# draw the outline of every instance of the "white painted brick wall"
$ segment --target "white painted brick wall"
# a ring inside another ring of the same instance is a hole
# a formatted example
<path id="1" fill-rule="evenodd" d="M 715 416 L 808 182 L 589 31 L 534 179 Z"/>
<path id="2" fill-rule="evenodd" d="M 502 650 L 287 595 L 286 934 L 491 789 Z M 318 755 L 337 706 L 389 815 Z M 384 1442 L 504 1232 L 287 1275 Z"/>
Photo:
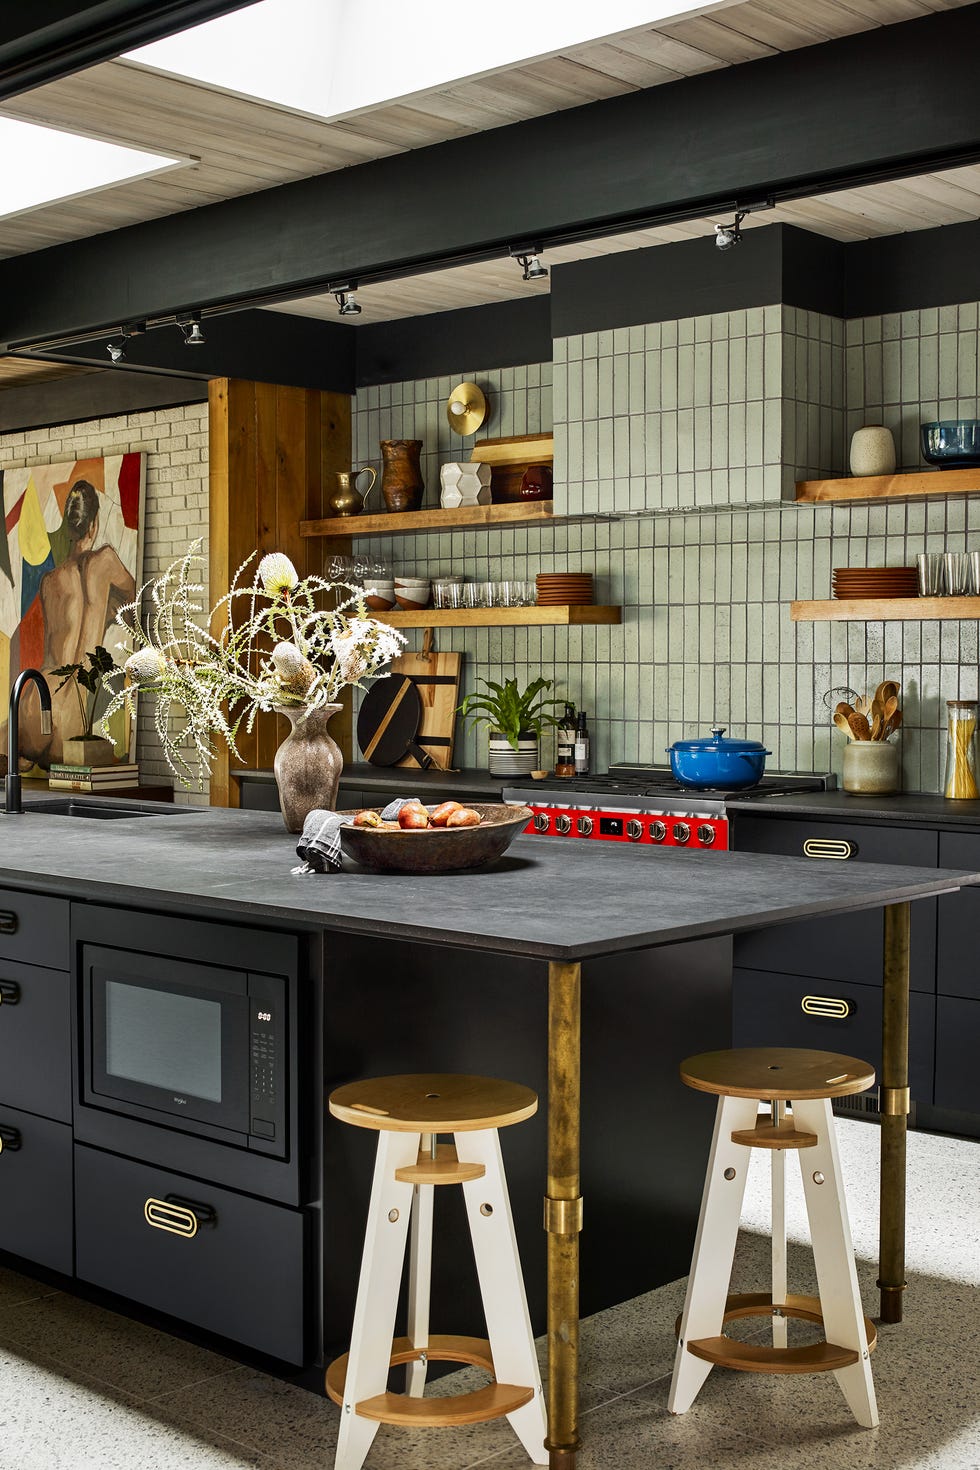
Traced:
<path id="1" fill-rule="evenodd" d="M 193 539 L 202 538 L 206 557 L 208 536 L 208 405 L 196 404 L 0 436 L 0 468 L 11 469 L 106 453 L 143 452 L 147 455 L 143 548 L 143 581 L 159 576 Z M 138 719 L 137 752 L 142 775 L 151 781 L 172 779 L 154 727 L 152 703 L 145 700 Z M 175 800 L 190 805 L 208 805 L 207 780 L 202 787 L 187 789 L 175 782 Z"/>

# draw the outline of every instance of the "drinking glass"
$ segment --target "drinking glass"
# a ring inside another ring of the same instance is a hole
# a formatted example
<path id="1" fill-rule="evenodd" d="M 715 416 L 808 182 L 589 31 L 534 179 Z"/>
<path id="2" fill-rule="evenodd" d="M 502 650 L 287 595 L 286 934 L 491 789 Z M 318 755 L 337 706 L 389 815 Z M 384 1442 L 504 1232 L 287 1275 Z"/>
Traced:
<path id="1" fill-rule="evenodd" d="M 961 596 L 966 593 L 969 585 L 970 565 L 966 553 L 943 553 L 943 589 L 946 596 Z"/>
<path id="2" fill-rule="evenodd" d="M 935 596 L 940 595 L 943 589 L 943 557 L 941 553 L 921 553 L 917 557 L 920 596 Z"/>
<path id="3" fill-rule="evenodd" d="M 974 551 L 967 554 L 970 562 L 970 581 L 969 590 L 972 595 L 980 595 L 980 551 Z"/>
<path id="4" fill-rule="evenodd" d="M 498 605 L 497 600 L 497 584 L 491 581 L 487 581 L 480 584 L 481 588 L 481 606 L 491 608 Z"/>
<path id="5" fill-rule="evenodd" d="M 327 558 L 325 566 L 325 577 L 332 582 L 349 582 L 352 576 L 353 566 L 352 559 L 348 556 L 334 553 Z"/>
<path id="6" fill-rule="evenodd" d="M 462 607 L 471 609 L 478 608 L 485 605 L 482 599 L 482 588 L 483 584 L 475 582 L 463 583 L 461 590 L 462 596 Z"/>

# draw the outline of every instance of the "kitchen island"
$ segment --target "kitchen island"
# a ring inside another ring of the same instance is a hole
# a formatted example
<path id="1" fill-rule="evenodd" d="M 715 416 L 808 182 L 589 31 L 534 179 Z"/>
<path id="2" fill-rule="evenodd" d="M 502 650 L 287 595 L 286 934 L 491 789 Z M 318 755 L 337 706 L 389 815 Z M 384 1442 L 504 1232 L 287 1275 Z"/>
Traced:
<path id="1" fill-rule="evenodd" d="M 658 1052 L 657 1013 L 669 1014 L 672 1000 L 669 961 L 689 943 L 715 943 L 732 934 L 822 916 L 885 907 L 885 1035 L 883 1076 L 883 1220 L 881 1274 L 884 1316 L 899 1320 L 904 1272 L 902 1236 L 907 1029 L 909 903 L 980 882 L 980 873 L 864 864 L 854 867 L 751 853 L 640 852 L 609 846 L 552 844 L 532 837 L 519 839 L 493 869 L 433 878 L 348 871 L 324 877 L 293 876 L 294 843 L 273 815 L 215 810 L 99 822 L 30 811 L 1 820 L 0 884 L 5 888 L 0 954 L 54 969 L 59 919 L 53 907 L 39 916 L 39 955 L 30 953 L 16 906 L 70 901 L 73 995 L 96 963 L 84 960 L 87 948 L 112 945 L 115 931 L 151 937 L 152 919 L 184 937 L 176 965 L 186 965 L 213 924 L 213 963 L 238 929 L 249 932 L 256 955 L 290 935 L 313 960 L 307 979 L 320 982 L 318 1003 L 306 1011 L 296 1036 L 299 1075 L 313 1067 L 311 1037 L 331 1038 L 337 1047 L 333 1074 L 318 1072 L 310 1095 L 382 1058 L 345 1044 L 346 1023 L 409 987 L 406 1015 L 413 1010 L 412 986 L 446 954 L 449 986 L 465 999 L 471 1027 L 500 1036 L 499 1074 L 512 1074 L 509 1028 L 490 1014 L 509 975 L 518 979 L 508 998 L 550 996 L 547 1029 L 549 1254 L 549 1404 L 552 1465 L 570 1467 L 577 1447 L 578 1235 L 582 1220 L 580 1182 L 582 993 L 614 986 L 615 966 L 658 955 L 668 963 L 631 973 L 640 986 L 647 975 L 646 1045 L 657 1068 L 675 1071 L 681 1055 Z M 82 1007 L 82 1046 L 75 1032 L 75 1146 L 88 1171 L 89 1199 L 115 1188 L 117 1139 L 99 1134 L 106 1108 L 78 1106 L 87 1064 Z M 321 1182 L 322 1229 L 318 1249 L 324 1258 L 358 1230 L 338 1194 L 339 1181 L 323 1176 Z M 402 1070 L 429 1070 L 438 1010 L 400 1028 Z M 208 1216 L 185 1198 L 188 1188 L 168 1195 L 195 1233 Z M 297 1152 L 325 1153 L 318 1117 L 303 1130 Z M 185 1172 L 206 1179 L 206 1140 L 194 1140 L 198 1151 Z M 625 1062 L 620 1070 L 631 1087 L 657 1086 Z M 658 1154 L 647 1173 L 668 1189 Z M 380 955 L 387 970 L 383 985 L 371 971 Z M 598 1104 L 586 1075 L 585 1112 Z M 151 1128 L 155 1136 L 177 1136 L 177 1125 Z M 79 1114 L 96 1130 L 79 1139 Z M 706 1047 L 721 1044 L 709 1029 L 702 1038 Z M 629 1179 L 622 1180 L 623 1202 L 629 1204 Z M 275 1163 L 259 1158 L 271 1178 Z M 545 1046 L 544 1026 L 532 1043 Z M 153 1160 L 174 1169 L 173 1157 Z"/>

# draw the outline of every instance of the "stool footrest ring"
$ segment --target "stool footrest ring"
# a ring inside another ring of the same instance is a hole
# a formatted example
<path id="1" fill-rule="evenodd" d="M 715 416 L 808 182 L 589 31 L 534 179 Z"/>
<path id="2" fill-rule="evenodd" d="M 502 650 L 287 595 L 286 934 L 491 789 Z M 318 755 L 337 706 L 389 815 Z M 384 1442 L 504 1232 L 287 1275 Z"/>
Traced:
<path id="1" fill-rule="evenodd" d="M 860 1354 L 856 1351 L 824 1341 L 793 1348 L 779 1348 L 761 1344 L 747 1344 L 721 1334 L 715 1337 L 691 1340 L 686 1345 L 688 1352 L 704 1361 L 742 1371 L 783 1374 L 834 1371 L 858 1363 Z M 729 1294 L 723 1322 L 745 1317 L 781 1315 L 820 1324 L 823 1320 L 818 1297 L 788 1294 L 784 1303 L 773 1304 L 771 1295 L 760 1293 Z M 878 1344 L 875 1324 L 865 1317 L 865 1327 L 870 1352 Z M 674 1334 L 679 1335 L 681 1318 L 677 1318 Z"/>
<path id="2" fill-rule="evenodd" d="M 400 1393 L 386 1392 L 356 1403 L 354 1412 L 360 1417 L 385 1423 L 413 1427 L 439 1427 L 482 1422 L 511 1414 L 534 1398 L 535 1388 L 493 1382 L 473 1392 L 452 1396 L 414 1398 Z M 485 1339 L 432 1334 L 426 1346 L 416 1348 L 406 1336 L 393 1341 L 390 1363 L 393 1367 L 426 1357 L 430 1361 L 452 1361 L 477 1366 L 492 1374 L 494 1370 L 489 1342 Z M 348 1354 L 344 1354 L 329 1365 L 326 1374 L 326 1391 L 333 1402 L 343 1406 Z"/>

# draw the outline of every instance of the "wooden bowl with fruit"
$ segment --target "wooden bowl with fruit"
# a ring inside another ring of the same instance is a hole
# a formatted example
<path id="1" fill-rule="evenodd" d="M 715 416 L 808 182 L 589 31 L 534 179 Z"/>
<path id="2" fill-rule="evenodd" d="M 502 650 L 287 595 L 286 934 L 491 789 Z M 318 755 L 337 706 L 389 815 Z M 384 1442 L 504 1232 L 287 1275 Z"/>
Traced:
<path id="1" fill-rule="evenodd" d="M 365 809 L 345 814 L 350 819 L 339 829 L 342 852 L 362 866 L 376 871 L 433 874 L 477 868 L 497 860 L 533 817 L 529 808 L 498 804 L 443 802 L 430 812 L 420 802 L 403 805 L 395 822 L 382 822 L 379 809 Z"/>

